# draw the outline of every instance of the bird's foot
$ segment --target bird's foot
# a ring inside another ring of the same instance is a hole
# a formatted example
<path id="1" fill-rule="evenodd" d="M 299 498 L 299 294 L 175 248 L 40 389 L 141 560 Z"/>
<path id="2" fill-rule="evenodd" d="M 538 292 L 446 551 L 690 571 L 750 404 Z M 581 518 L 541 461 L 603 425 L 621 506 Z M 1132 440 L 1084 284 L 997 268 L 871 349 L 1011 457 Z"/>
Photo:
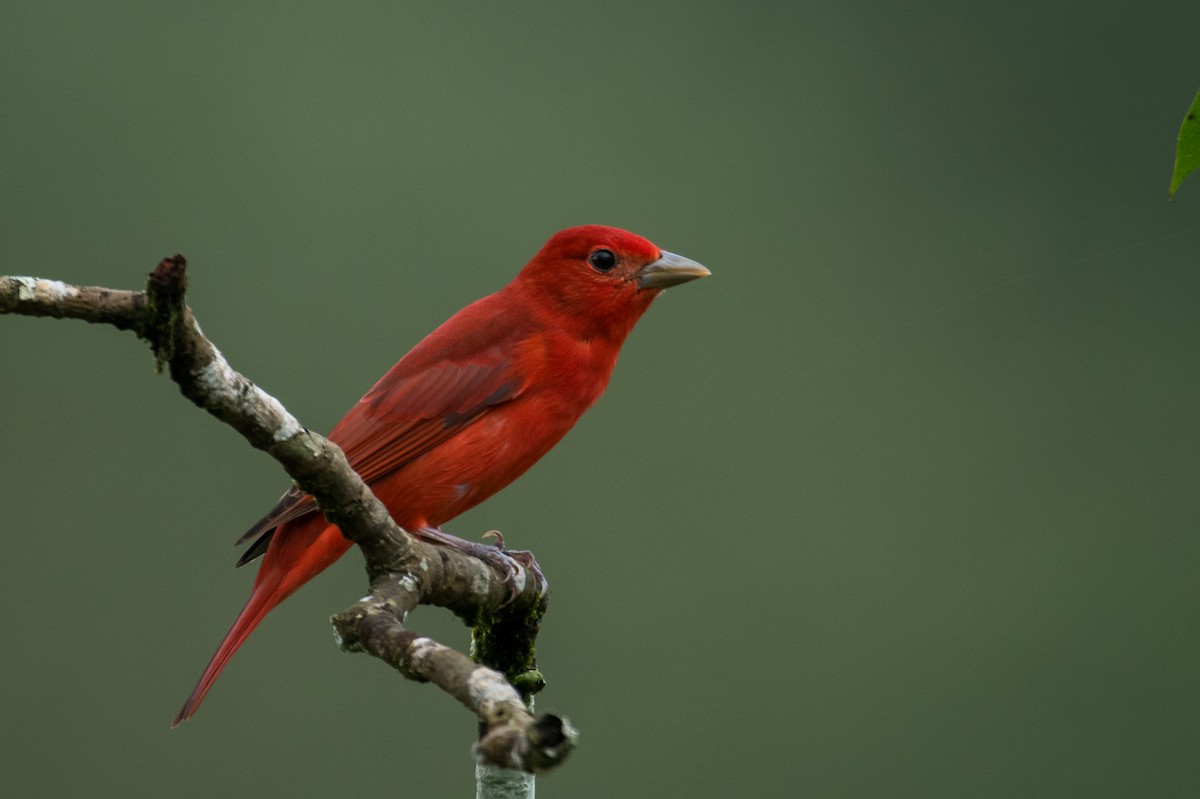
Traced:
<path id="1" fill-rule="evenodd" d="M 523 550 L 505 550 L 505 554 L 513 560 L 521 564 L 534 579 L 540 595 L 545 595 L 548 591 L 548 583 L 540 567 L 531 551 Z"/>
<path id="2" fill-rule="evenodd" d="M 495 543 L 482 543 L 465 540 L 436 528 L 421 528 L 413 533 L 426 542 L 447 547 L 495 566 L 504 573 L 505 584 L 510 591 L 505 604 L 510 603 L 524 590 L 527 578 L 532 576 L 540 593 L 545 593 L 549 586 L 531 551 L 504 551 L 504 536 L 497 530 L 486 532 L 483 537 L 495 539 Z"/>

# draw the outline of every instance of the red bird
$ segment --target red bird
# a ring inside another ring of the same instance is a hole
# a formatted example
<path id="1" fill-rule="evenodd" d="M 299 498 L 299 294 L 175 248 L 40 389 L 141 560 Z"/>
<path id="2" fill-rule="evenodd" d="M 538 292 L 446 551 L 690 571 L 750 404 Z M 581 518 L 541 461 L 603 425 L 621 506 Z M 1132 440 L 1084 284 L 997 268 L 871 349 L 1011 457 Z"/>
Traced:
<path id="1" fill-rule="evenodd" d="M 329 434 L 400 526 L 420 538 L 442 544 L 457 542 L 438 527 L 507 486 L 551 449 L 605 390 L 623 342 L 639 318 L 663 289 L 711 274 L 695 261 L 661 250 L 642 237 L 608 226 L 580 226 L 556 233 L 506 287 L 465 307 L 413 348 L 354 406 Z M 344 554 L 352 544 L 318 510 L 311 496 L 292 488 L 238 542 L 255 539 L 237 565 L 264 556 L 250 596 L 171 726 L 191 717 L 230 658 L 269 611 Z"/>

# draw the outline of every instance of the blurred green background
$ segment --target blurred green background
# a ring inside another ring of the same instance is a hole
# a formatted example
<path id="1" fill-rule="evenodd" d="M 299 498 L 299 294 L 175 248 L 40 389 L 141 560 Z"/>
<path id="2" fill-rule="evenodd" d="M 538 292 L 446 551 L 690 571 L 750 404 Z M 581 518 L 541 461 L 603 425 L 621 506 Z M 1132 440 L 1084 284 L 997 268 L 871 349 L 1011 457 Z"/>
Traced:
<path id="1" fill-rule="evenodd" d="M 6 3 L 0 9 L 0 272 L 136 289 L 159 258 L 179 250 L 191 261 L 191 305 L 229 359 L 315 429 L 326 431 L 399 355 L 463 304 L 503 285 L 555 229 L 591 221 L 627 227 L 713 268 L 714 278 L 667 293 L 630 338 L 608 394 L 555 451 L 510 489 L 448 526 L 467 538 L 496 527 L 537 554 L 554 587 L 539 656 L 550 682 L 538 708 L 566 713 L 582 731 L 578 754 L 540 784 L 540 796 L 1105 797 L 1199 795 L 1200 425 L 1200 183 L 1166 201 L 1177 127 L 1199 83 L 1200 5 L 1176 2 L 642 4 Z M 7 796 L 471 796 L 473 720 L 446 696 L 334 647 L 326 619 L 365 590 L 354 553 L 275 612 L 234 660 L 197 718 L 173 733 L 167 725 L 248 593 L 252 573 L 232 570 L 233 542 L 287 484 L 276 465 L 183 400 L 133 336 L 73 322 L 0 318 L 1 641 L 0 788 Z M 442 611 L 422 609 L 411 626 L 462 648 L 467 632 Z"/>

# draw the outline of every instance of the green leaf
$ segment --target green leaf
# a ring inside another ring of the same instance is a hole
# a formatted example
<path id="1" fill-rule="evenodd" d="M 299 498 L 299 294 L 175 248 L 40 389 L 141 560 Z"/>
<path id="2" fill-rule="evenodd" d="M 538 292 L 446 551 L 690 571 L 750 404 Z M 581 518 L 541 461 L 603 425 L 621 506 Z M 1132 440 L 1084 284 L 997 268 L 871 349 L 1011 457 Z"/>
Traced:
<path id="1" fill-rule="evenodd" d="M 1172 197 L 1182 182 L 1200 166 L 1200 92 L 1197 93 L 1183 121 L 1179 132 L 1174 171 L 1168 195 Z"/>

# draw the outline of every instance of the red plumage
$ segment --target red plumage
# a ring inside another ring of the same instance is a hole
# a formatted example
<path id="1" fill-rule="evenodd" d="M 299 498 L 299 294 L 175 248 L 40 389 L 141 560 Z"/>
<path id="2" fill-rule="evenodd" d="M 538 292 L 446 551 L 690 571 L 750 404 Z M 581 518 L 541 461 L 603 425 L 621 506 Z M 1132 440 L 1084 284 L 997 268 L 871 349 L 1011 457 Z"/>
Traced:
<path id="1" fill-rule="evenodd" d="M 709 274 L 699 263 L 662 251 L 641 237 L 616 228 L 584 225 L 555 234 L 506 287 L 465 307 L 414 347 L 354 406 L 329 434 L 401 527 L 418 535 L 423 528 L 436 528 L 505 487 L 553 447 L 605 390 L 622 342 L 661 289 Z M 238 565 L 264 555 L 251 595 L 173 723 L 190 718 L 229 659 L 271 609 L 346 552 L 352 544 L 319 513 L 311 497 L 293 488 L 239 542 L 255 539 Z"/>

